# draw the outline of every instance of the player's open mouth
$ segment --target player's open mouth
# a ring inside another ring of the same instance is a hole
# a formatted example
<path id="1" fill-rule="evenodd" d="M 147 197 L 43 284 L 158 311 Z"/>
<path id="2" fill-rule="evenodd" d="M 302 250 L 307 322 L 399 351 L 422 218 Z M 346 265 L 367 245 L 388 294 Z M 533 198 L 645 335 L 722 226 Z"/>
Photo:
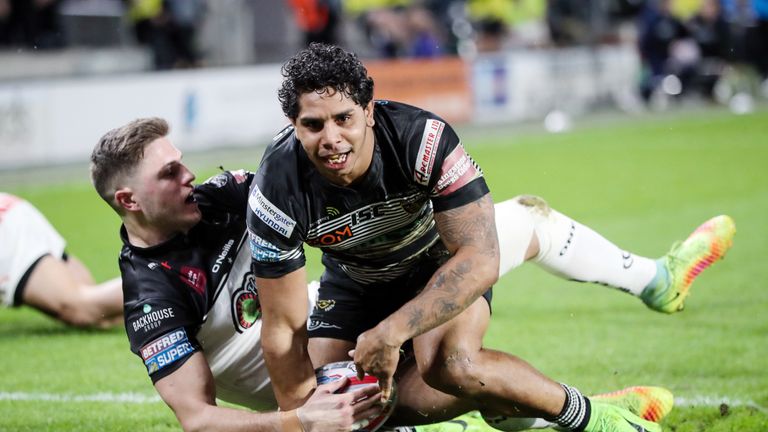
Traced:
<path id="1" fill-rule="evenodd" d="M 195 203 L 196 201 L 195 197 L 193 192 L 190 192 L 190 193 L 185 200 L 185 203 L 189 204 L 191 203 Z"/>
<path id="2" fill-rule="evenodd" d="M 332 168 L 340 168 L 344 165 L 347 160 L 348 155 L 350 152 L 336 154 L 329 156 L 325 157 L 326 165 Z"/>

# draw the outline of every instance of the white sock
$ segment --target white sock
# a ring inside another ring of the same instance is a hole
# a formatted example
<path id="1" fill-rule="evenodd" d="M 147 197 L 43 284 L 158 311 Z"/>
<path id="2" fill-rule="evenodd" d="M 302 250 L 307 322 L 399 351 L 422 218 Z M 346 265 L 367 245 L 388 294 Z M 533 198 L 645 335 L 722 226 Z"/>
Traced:
<path id="1" fill-rule="evenodd" d="M 553 274 L 572 280 L 604 284 L 638 296 L 642 293 L 643 289 L 654 279 L 657 269 L 655 260 L 635 255 L 621 249 L 587 226 L 583 225 L 550 208 L 548 214 L 537 213 L 535 230 L 540 246 L 540 252 L 534 259 L 542 268 Z"/>

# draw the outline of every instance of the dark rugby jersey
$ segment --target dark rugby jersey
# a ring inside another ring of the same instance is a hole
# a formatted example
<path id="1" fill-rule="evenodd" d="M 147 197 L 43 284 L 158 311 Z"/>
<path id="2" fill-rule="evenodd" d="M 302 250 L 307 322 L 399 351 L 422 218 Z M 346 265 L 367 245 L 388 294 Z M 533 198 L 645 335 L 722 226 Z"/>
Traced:
<path id="1" fill-rule="evenodd" d="M 272 278 L 282 276 L 303 266 L 305 262 L 303 243 L 322 248 L 324 264 L 340 267 L 352 280 L 365 284 L 391 281 L 409 272 L 423 253 L 439 240 L 432 212 L 448 210 L 475 201 L 489 192 L 480 169 L 465 151 L 453 129 L 435 114 L 407 105 L 389 101 L 377 101 L 374 108 L 375 134 L 373 160 L 363 179 L 348 187 L 337 186 L 326 179 L 315 169 L 290 126 L 276 136 L 264 154 L 248 199 L 248 226 L 255 274 L 260 277 Z"/>
<path id="2" fill-rule="evenodd" d="M 253 173 L 238 171 L 221 173 L 195 188 L 195 196 L 202 214 L 202 220 L 186 235 L 180 234 L 164 243 L 146 249 L 129 245 L 124 226 L 120 231 L 124 243 L 119 260 L 123 281 L 125 324 L 132 351 L 141 357 L 153 382 L 175 371 L 195 352 L 202 349 L 216 380 L 217 396 L 222 399 L 256 408 L 262 403 L 270 406 L 274 401 L 260 347 L 260 312 L 253 274 L 250 270 L 250 252 L 246 243 L 245 210 L 249 187 L 253 179 Z"/>

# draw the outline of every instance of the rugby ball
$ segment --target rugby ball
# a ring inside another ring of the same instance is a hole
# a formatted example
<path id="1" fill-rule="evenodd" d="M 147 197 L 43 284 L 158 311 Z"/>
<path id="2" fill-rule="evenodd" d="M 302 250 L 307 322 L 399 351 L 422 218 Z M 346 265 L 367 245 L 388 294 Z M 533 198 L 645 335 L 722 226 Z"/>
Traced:
<path id="1" fill-rule="evenodd" d="M 357 371 L 354 362 L 350 361 L 341 361 L 327 364 L 316 369 L 315 374 L 318 385 L 326 384 L 337 380 L 345 376 L 349 378 L 349 384 L 339 390 L 335 393 L 346 393 L 370 385 L 378 384 L 378 379 L 370 375 L 366 374 L 362 380 L 357 379 Z M 390 398 L 387 403 L 380 406 L 380 411 L 375 415 L 368 418 L 368 424 L 364 427 L 359 429 L 355 429 L 356 432 L 373 432 L 377 430 L 387 421 L 394 409 L 397 398 L 396 387 L 393 380 L 393 386 Z"/>

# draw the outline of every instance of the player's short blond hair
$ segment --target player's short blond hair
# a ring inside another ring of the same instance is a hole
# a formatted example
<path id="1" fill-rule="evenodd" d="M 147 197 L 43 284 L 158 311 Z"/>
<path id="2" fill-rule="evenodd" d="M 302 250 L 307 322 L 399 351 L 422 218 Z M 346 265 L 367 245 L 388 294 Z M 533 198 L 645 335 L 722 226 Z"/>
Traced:
<path id="1" fill-rule="evenodd" d="M 126 177 L 131 175 L 138 164 L 143 159 L 145 147 L 157 139 L 167 136 L 169 129 L 168 123 L 163 119 L 154 117 L 137 119 L 123 126 L 111 130 L 103 135 L 92 151 L 90 162 L 90 171 L 92 183 L 100 196 L 119 214 L 123 214 L 122 210 L 115 200 L 114 195 L 119 185 Z"/>

